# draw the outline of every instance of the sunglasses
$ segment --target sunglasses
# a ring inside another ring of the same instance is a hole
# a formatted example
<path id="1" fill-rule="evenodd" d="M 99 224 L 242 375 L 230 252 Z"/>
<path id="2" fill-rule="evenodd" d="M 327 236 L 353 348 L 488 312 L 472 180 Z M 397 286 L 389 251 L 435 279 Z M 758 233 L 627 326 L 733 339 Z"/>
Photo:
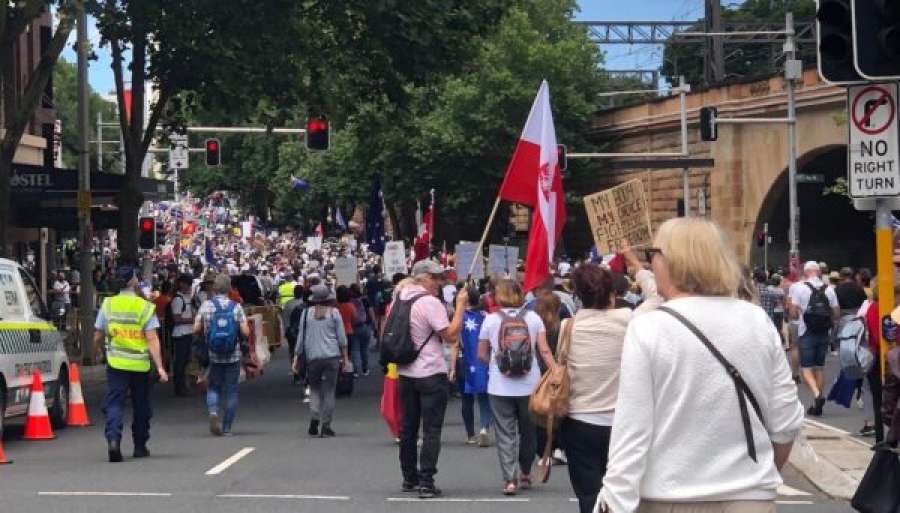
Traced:
<path id="1" fill-rule="evenodd" d="M 651 263 L 656 255 L 663 255 L 662 251 L 658 248 L 649 247 L 644 250 L 645 255 L 647 263 Z"/>

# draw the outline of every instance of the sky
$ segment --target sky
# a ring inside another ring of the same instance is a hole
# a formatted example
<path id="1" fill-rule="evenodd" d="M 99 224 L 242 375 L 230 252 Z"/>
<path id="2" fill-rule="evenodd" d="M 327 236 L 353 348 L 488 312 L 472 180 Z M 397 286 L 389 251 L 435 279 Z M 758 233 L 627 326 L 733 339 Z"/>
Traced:
<path id="1" fill-rule="evenodd" d="M 672 21 L 695 20 L 703 16 L 704 0 L 580 0 L 581 11 L 575 19 L 586 21 Z M 604 50 L 606 54 L 605 67 L 609 69 L 657 69 L 660 65 L 662 49 L 657 45 L 608 45 Z M 100 94 L 106 94 L 115 90 L 110 65 L 111 61 L 108 48 L 99 48 L 99 34 L 93 25 L 89 31 L 89 39 L 99 60 L 90 62 L 89 78 L 92 88 Z M 74 32 L 69 44 L 62 57 L 70 62 L 75 62 L 75 54 L 70 47 L 75 39 Z"/>

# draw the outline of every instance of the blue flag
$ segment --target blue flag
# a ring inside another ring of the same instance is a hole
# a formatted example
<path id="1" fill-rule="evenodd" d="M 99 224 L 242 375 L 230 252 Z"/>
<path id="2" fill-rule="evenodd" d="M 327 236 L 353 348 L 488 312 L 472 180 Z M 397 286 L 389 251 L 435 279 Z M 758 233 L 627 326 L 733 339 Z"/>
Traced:
<path id="1" fill-rule="evenodd" d="M 384 253 L 385 246 L 384 215 L 384 201 L 380 178 L 377 174 L 373 181 L 367 214 L 366 225 L 366 239 L 369 246 L 369 250 L 380 255 Z"/>
<path id="2" fill-rule="evenodd" d="M 344 218 L 340 209 L 338 205 L 336 208 L 335 220 L 336 224 L 345 230 L 348 228 L 347 222 Z"/>
<path id="3" fill-rule="evenodd" d="M 212 247 L 212 243 L 210 239 L 206 239 L 205 248 L 205 254 L 206 264 L 210 266 L 216 266 L 216 263 Z"/>

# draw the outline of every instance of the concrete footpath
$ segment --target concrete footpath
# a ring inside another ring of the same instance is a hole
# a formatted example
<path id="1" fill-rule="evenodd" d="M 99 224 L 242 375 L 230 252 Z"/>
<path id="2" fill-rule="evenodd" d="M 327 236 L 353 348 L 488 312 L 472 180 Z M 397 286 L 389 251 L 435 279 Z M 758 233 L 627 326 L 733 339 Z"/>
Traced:
<path id="1" fill-rule="evenodd" d="M 871 444 L 874 439 L 869 442 L 856 438 L 846 431 L 812 420 L 806 419 L 803 430 L 808 446 L 800 443 L 795 444 L 788 463 L 793 466 L 824 494 L 836 499 L 851 500 L 866 470 L 873 455 Z"/>

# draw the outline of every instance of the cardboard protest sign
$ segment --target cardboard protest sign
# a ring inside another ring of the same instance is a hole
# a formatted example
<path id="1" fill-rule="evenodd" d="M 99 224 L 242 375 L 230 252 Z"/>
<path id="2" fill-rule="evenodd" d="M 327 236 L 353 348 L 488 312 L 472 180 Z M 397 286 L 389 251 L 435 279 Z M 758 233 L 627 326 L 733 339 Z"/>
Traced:
<path id="1" fill-rule="evenodd" d="M 489 275 L 493 276 L 497 275 L 502 276 L 510 275 L 515 277 L 517 270 L 519 248 L 515 246 L 489 245 Z"/>
<path id="2" fill-rule="evenodd" d="M 316 237 L 307 237 L 305 246 L 306 252 L 310 254 L 316 251 L 320 251 L 322 248 L 322 237 Z"/>
<path id="3" fill-rule="evenodd" d="M 478 254 L 476 261 L 476 256 L 478 248 L 478 243 L 472 242 L 460 242 L 455 246 L 456 260 L 456 269 L 460 279 L 464 279 L 468 277 L 469 270 L 475 260 L 475 265 L 472 271 L 472 277 L 476 279 L 480 279 L 484 278 L 484 262 L 483 255 Z"/>
<path id="4" fill-rule="evenodd" d="M 387 280 L 392 280 L 395 274 L 408 274 L 409 270 L 406 261 L 406 251 L 403 241 L 392 241 L 386 243 L 383 258 L 383 263 L 384 273 Z"/>
<path id="5" fill-rule="evenodd" d="M 643 186 L 640 180 L 636 179 L 607 190 L 585 197 L 584 202 L 598 254 L 602 255 L 621 252 L 628 246 L 635 247 L 651 243 L 653 236 L 650 223 L 649 208 L 644 193 Z"/>
<path id="6" fill-rule="evenodd" d="M 358 270 L 356 257 L 340 257 L 335 260 L 334 265 L 334 269 L 337 285 L 350 285 L 358 282 Z"/>

